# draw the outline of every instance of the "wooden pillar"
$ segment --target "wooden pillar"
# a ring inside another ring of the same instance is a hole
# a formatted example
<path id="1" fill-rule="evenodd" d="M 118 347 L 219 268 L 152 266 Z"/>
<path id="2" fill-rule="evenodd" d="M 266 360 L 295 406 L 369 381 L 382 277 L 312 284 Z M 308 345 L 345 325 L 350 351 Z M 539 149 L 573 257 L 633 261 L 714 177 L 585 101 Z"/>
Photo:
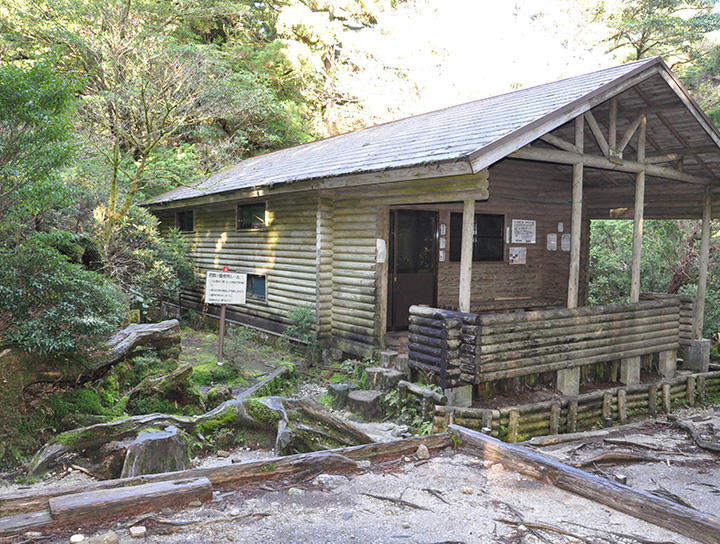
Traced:
<path id="1" fill-rule="evenodd" d="M 475 212 L 475 200 L 465 200 L 463 208 L 463 221 L 459 287 L 459 312 L 470 312 L 471 296 L 472 265 L 474 236 Z"/>
<path id="2" fill-rule="evenodd" d="M 568 291 L 567 308 L 577 308 L 578 300 L 580 263 L 580 253 L 582 221 L 583 177 L 583 163 L 573 164 L 572 208 L 571 223 L 571 238 L 570 265 L 568 285 Z M 581 154 L 583 153 L 584 137 L 584 115 L 575 119 L 575 144 Z"/>
<path id="3" fill-rule="evenodd" d="M 705 189 L 703 204 L 703 211 L 699 271 L 696 302 L 694 310 L 693 321 L 693 339 L 697 340 L 702 338 L 703 325 L 706 291 L 709 254 L 710 232 L 710 226 L 712 215 L 712 199 L 711 186 L 708 184 Z"/>
<path id="4" fill-rule="evenodd" d="M 316 316 L 317 336 L 319 340 L 330 339 L 332 332 L 332 297 L 333 281 L 332 277 L 333 259 L 333 205 L 330 199 L 323 196 L 318 199 L 316 218 L 316 265 L 317 269 L 316 280 Z"/>
<path id="5" fill-rule="evenodd" d="M 388 311 L 388 283 L 389 251 L 388 247 L 390 234 L 389 224 L 390 220 L 390 211 L 389 206 L 383 205 L 377 207 L 376 256 L 376 301 L 375 324 L 375 332 L 377 347 L 382 348 L 386 348 L 385 339 L 388 319 L 387 315 Z"/>
<path id="6" fill-rule="evenodd" d="M 634 303 L 639 301 L 640 289 L 640 275 L 643 229 L 644 204 L 645 182 L 645 171 L 643 170 L 636 174 L 634 217 L 632 252 L 630 302 Z M 645 159 L 646 119 L 644 118 L 639 125 L 638 132 L 637 161 L 642 163 Z"/>

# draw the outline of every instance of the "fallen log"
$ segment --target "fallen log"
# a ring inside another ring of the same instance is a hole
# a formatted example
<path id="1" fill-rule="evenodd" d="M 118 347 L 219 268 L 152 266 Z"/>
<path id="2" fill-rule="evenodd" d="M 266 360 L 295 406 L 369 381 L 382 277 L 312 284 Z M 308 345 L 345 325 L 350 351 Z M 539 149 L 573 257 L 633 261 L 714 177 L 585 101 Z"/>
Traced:
<path id="1" fill-rule="evenodd" d="M 623 452 L 606 452 L 585 460 L 576 462 L 572 466 L 579 468 L 590 466 L 597 464 L 608 464 L 631 463 L 654 462 L 662 462 L 663 459 L 646 455 Z"/>
<path id="2" fill-rule="evenodd" d="M 708 441 L 702 438 L 692 424 L 681 421 L 672 421 L 672 426 L 682 430 L 689 434 L 692 439 L 698 447 L 705 450 L 720 453 L 720 444 Z"/>
<path id="3" fill-rule="evenodd" d="M 199 468 L 176 472 L 141 476 L 131 478 L 110 480 L 60 489 L 29 490 L 0 495 L 0 516 L 25 513 L 48 508 L 50 498 L 66 495 L 157 482 L 193 478 L 207 478 L 215 486 L 248 484 L 273 478 L 311 471 L 357 470 L 357 461 L 368 460 L 375 462 L 388 457 L 401 457 L 415 452 L 419 446 L 424 444 L 430 451 L 447 448 L 454 444 L 449 434 L 443 433 L 386 442 L 375 442 L 367 444 L 324 451 L 298 454 L 255 461 L 239 462 L 223 466 Z"/>
<path id="4" fill-rule="evenodd" d="M 496 439 L 456 425 L 448 425 L 448 432 L 464 443 L 463 449 L 485 459 L 500 462 L 505 466 L 520 473 L 552 484 L 561 489 L 572 492 L 605 505 L 622 512 L 707 544 L 717 544 L 720 540 L 720 519 L 710 515 L 597 476 L 548 458 L 518 446 L 504 443 Z"/>
<path id="5" fill-rule="evenodd" d="M 212 483 L 206 478 L 192 478 L 188 479 L 151 483 L 108 490 L 99 490 L 56 497 L 49 500 L 49 507 L 52 518 L 56 521 L 72 521 L 126 514 L 130 511 L 134 514 L 151 511 L 158 511 L 165 507 L 183 505 L 195 500 L 208 503 L 212 498 Z"/>
<path id="6" fill-rule="evenodd" d="M 177 348 L 179 354 L 180 338 L 178 332 L 179 322 L 174 319 L 157 323 L 132 325 L 118 332 L 105 343 L 105 353 L 93 359 L 90 364 L 93 371 L 113 364 L 124 358 L 138 347 L 150 345 L 157 349 Z"/>

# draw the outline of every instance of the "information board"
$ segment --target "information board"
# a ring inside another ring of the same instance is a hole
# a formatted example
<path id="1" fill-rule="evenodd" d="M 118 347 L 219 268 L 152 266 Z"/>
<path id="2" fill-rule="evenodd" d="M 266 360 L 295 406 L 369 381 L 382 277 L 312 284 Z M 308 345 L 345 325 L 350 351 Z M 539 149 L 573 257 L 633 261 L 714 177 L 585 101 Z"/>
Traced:
<path id="1" fill-rule="evenodd" d="M 221 272 L 213 271 L 209 271 L 206 275 L 205 302 L 209 304 L 219 304 L 221 305 L 230 304 L 234 305 L 245 304 L 246 298 L 247 274 Z"/>
<path id="2" fill-rule="evenodd" d="M 517 243 L 532 244 L 536 243 L 536 221 L 532 220 L 526 220 L 512 219 L 512 243 Z"/>

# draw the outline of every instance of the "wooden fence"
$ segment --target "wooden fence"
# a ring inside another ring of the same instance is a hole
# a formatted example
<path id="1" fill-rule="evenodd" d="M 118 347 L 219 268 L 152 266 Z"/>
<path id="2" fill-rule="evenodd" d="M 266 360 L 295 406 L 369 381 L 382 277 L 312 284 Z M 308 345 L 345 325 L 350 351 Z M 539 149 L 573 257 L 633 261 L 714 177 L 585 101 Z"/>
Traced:
<path id="1" fill-rule="evenodd" d="M 660 353 L 674 359 L 674 350 L 690 338 L 686 335 L 687 316 L 692 314 L 693 301 L 691 297 L 659 296 L 639 303 L 501 314 L 471 314 L 418 306 L 410 307 L 409 362 L 410 367 L 437 374 L 441 387 L 453 387 L 465 384 L 478 384 Z"/>
<path id="2" fill-rule="evenodd" d="M 509 442 L 515 442 L 537 436 L 580 431 L 608 426 L 615 423 L 624 424 L 632 419 L 650 416 L 655 417 L 659 411 L 668 413 L 677 406 L 701 404 L 720 401 L 720 371 L 679 377 L 652 384 L 618 387 L 585 394 L 570 398 L 496 409 L 479 409 L 442 406 L 435 406 L 434 432 L 441 432 L 453 423 L 477 430 L 484 430 L 493 436 Z"/>

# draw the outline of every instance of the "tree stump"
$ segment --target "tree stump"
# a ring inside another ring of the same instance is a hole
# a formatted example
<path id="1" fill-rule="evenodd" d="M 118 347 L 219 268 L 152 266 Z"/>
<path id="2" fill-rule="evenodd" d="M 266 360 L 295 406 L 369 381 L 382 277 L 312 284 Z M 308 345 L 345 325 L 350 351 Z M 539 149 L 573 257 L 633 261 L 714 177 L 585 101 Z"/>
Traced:
<path id="1" fill-rule="evenodd" d="M 357 390 L 349 393 L 347 406 L 351 411 L 361 414 L 365 420 L 373 420 L 377 418 L 379 414 L 378 405 L 378 400 L 382 394 L 380 391 L 372 390 Z"/>
<path id="2" fill-rule="evenodd" d="M 137 437 L 127 448 L 123 469 L 120 477 L 125 478 L 143 475 L 177 471 L 189 469 L 189 450 L 187 441 L 177 427 L 170 426 L 163 430 L 152 430 L 139 433 Z"/>

